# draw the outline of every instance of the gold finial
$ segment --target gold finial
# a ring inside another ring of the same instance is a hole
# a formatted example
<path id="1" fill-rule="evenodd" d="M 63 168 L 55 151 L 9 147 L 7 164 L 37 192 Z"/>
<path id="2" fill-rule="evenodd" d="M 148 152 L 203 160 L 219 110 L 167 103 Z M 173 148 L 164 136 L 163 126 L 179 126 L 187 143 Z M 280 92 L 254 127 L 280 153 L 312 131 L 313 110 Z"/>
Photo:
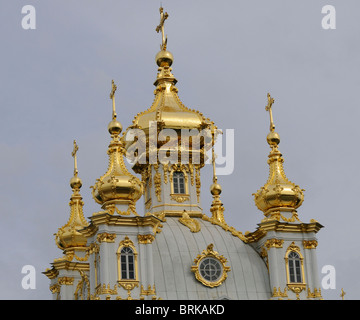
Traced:
<path id="1" fill-rule="evenodd" d="M 77 152 L 79 149 L 78 144 L 77 146 L 76 140 L 74 140 L 73 145 L 73 150 L 71 154 L 74 159 L 74 175 L 71 179 L 70 181 L 70 185 L 74 192 L 75 195 L 78 192 L 82 185 L 82 181 L 81 180 L 78 176 L 77 161 Z"/>
<path id="2" fill-rule="evenodd" d="M 112 89 L 110 95 L 110 99 L 112 99 L 112 107 L 113 111 L 112 115 L 112 119 L 115 120 L 117 116 L 116 114 L 115 105 L 115 91 L 117 90 L 117 86 L 115 84 L 113 79 L 112 81 Z"/>
<path id="3" fill-rule="evenodd" d="M 162 34 L 162 45 L 160 46 L 161 50 L 166 50 L 167 40 L 167 35 L 165 38 L 164 27 L 164 23 L 165 21 L 168 17 L 169 16 L 167 12 L 164 13 L 163 10 L 162 5 L 159 10 L 160 14 L 160 23 L 156 28 L 157 33 L 159 33 L 160 30 Z"/>
<path id="4" fill-rule="evenodd" d="M 214 149 L 214 145 L 212 148 L 212 158 L 213 174 L 213 183 L 217 183 L 216 168 L 215 161 L 216 157 Z"/>
<path id="5" fill-rule="evenodd" d="M 273 122 L 272 110 L 272 106 L 274 102 L 274 100 L 270 95 L 268 92 L 267 96 L 268 100 L 268 103 L 265 108 L 266 111 L 269 111 L 270 117 L 270 131 L 273 132 L 274 132 L 275 128 L 275 126 Z"/>
<path id="6" fill-rule="evenodd" d="M 73 150 L 71 154 L 74 159 L 74 176 L 77 176 L 78 172 L 77 165 L 77 158 L 76 154 L 78 150 L 79 149 L 77 144 L 76 141 L 77 140 L 74 140 L 73 145 L 74 145 Z"/>
<path id="7" fill-rule="evenodd" d="M 342 300 L 344 300 L 344 295 L 345 297 L 346 291 L 345 293 L 342 287 L 340 297 L 342 297 Z"/>
<path id="8" fill-rule="evenodd" d="M 116 140 L 118 136 L 121 132 L 122 131 L 122 127 L 121 123 L 116 120 L 117 116 L 115 108 L 115 91 L 117 90 L 117 86 L 115 84 L 113 79 L 112 81 L 112 89 L 110 93 L 110 99 L 112 99 L 112 120 L 109 124 L 108 126 L 108 130 L 114 139 Z"/>
<path id="9" fill-rule="evenodd" d="M 211 204 L 210 212 L 212 213 L 212 217 L 209 219 L 213 222 L 220 223 L 225 223 L 225 221 L 223 213 L 225 209 L 220 199 L 220 195 L 222 191 L 221 185 L 217 182 L 216 168 L 215 163 L 216 155 L 214 150 L 215 138 L 215 134 L 213 131 L 213 139 L 212 154 L 213 176 L 213 183 L 210 187 L 210 191 L 213 197 L 212 206 Z"/>

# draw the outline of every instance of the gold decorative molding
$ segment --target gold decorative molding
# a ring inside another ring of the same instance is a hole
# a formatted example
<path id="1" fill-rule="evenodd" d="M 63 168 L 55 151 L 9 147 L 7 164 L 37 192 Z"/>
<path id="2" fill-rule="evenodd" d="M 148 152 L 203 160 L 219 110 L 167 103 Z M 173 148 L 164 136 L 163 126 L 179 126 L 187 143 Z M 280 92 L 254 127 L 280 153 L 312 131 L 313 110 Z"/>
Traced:
<path id="1" fill-rule="evenodd" d="M 280 297 L 278 298 L 288 297 L 287 292 L 287 288 L 285 287 L 283 291 L 283 293 L 280 288 L 279 286 L 278 290 L 275 286 L 273 289 L 273 292 L 272 297 Z"/>
<path id="2" fill-rule="evenodd" d="M 321 288 L 317 289 L 318 288 L 314 288 L 314 292 L 312 293 L 309 287 L 308 290 L 308 294 L 307 298 L 322 298 L 321 292 Z"/>
<path id="3" fill-rule="evenodd" d="M 139 234 L 138 237 L 138 242 L 141 244 L 150 244 L 154 241 L 155 237 L 154 235 L 150 234 Z"/>
<path id="4" fill-rule="evenodd" d="M 150 295 L 154 295 L 156 294 L 155 283 L 152 288 L 151 285 L 148 285 L 147 289 L 145 290 L 143 286 L 142 284 L 141 287 L 140 295 L 144 296 L 144 295 L 148 296 Z"/>
<path id="5" fill-rule="evenodd" d="M 112 289 L 110 286 L 110 284 L 106 285 L 104 284 L 100 284 L 96 287 L 95 292 L 95 294 L 96 296 L 104 294 L 116 295 L 118 294 L 117 289 L 117 284 L 114 285 Z"/>
<path id="6" fill-rule="evenodd" d="M 52 294 L 56 294 L 54 293 L 59 294 L 60 292 L 60 290 L 61 286 L 57 283 L 55 284 L 50 286 L 49 288 Z"/>
<path id="7" fill-rule="evenodd" d="M 297 252 L 300 256 L 301 257 L 302 257 L 301 253 L 300 248 L 299 246 L 295 245 L 295 242 L 292 242 L 287 249 L 287 253 L 291 251 L 293 251 Z"/>
<path id="8" fill-rule="evenodd" d="M 110 215 L 114 215 L 115 211 L 118 215 L 123 216 L 127 216 L 133 214 L 136 216 L 138 216 L 138 214 L 136 210 L 135 202 L 134 202 L 130 200 L 129 199 L 128 208 L 126 211 L 122 211 L 117 208 L 115 204 L 111 204 L 107 205 L 106 209 L 107 211 Z"/>
<path id="9" fill-rule="evenodd" d="M 265 217 L 261 222 L 271 221 L 274 220 L 279 221 L 283 220 L 285 222 L 294 222 L 296 221 L 301 222 L 298 217 L 297 211 L 292 209 L 291 208 L 291 212 L 292 216 L 290 218 L 286 218 L 283 214 L 281 214 L 280 210 L 271 211 L 266 213 L 265 216 Z M 289 209 L 288 208 L 284 208 L 283 207 L 284 211 L 289 211 Z"/>
<path id="10" fill-rule="evenodd" d="M 105 233 L 98 234 L 97 236 L 97 240 L 99 243 L 104 242 L 113 243 L 115 242 L 116 234 L 112 234 L 104 232 Z"/>
<path id="11" fill-rule="evenodd" d="M 304 249 L 316 249 L 316 248 L 318 244 L 317 240 L 303 240 L 303 245 Z"/>
<path id="12" fill-rule="evenodd" d="M 200 165 L 194 165 L 195 169 L 195 182 L 196 186 L 197 200 L 198 204 L 200 201 L 200 191 L 201 187 L 200 170 Z"/>
<path id="13" fill-rule="evenodd" d="M 118 281 L 118 284 L 126 290 L 129 291 L 133 290 L 136 286 L 137 288 L 139 284 L 139 281 L 135 280 L 133 281 L 129 280 L 125 280 L 123 281 Z"/>
<path id="14" fill-rule="evenodd" d="M 283 246 L 284 240 L 282 239 L 278 239 L 272 238 L 274 239 L 269 239 L 264 243 L 264 247 L 265 247 L 269 250 L 271 248 L 282 248 Z"/>
<path id="15" fill-rule="evenodd" d="M 229 231 L 232 235 L 237 237 L 246 243 L 248 243 L 249 242 L 247 237 L 243 235 L 243 233 L 237 230 L 233 227 L 228 225 L 224 220 L 223 222 L 216 220 L 218 219 L 213 219 L 203 214 L 202 217 L 203 220 L 208 221 L 215 225 L 217 225 L 221 227 L 226 231 Z"/>
<path id="16" fill-rule="evenodd" d="M 186 226 L 190 229 L 191 232 L 195 233 L 200 231 L 201 230 L 201 226 L 199 222 L 195 219 L 191 218 L 190 217 L 186 211 L 184 210 L 183 214 L 181 218 L 179 218 L 179 222 Z"/>
<path id="17" fill-rule="evenodd" d="M 158 164 L 154 164 L 154 168 L 156 173 L 155 174 L 154 178 L 155 192 L 158 202 L 161 202 L 161 174 L 158 170 L 159 166 Z"/>
<path id="18" fill-rule="evenodd" d="M 81 280 L 78 282 L 74 295 L 75 300 L 90 300 L 90 282 L 87 276 L 83 271 L 79 270 L 79 272 L 81 276 Z"/>
<path id="19" fill-rule="evenodd" d="M 58 279 L 58 283 L 61 285 L 73 285 L 74 279 L 74 277 L 69 277 L 63 276 L 65 277 L 59 277 Z"/>
<path id="20" fill-rule="evenodd" d="M 185 194 L 177 195 L 179 194 L 171 194 L 171 199 L 179 203 L 182 203 L 189 200 L 190 196 Z"/>
<path id="21" fill-rule="evenodd" d="M 298 300 L 300 299 L 299 295 L 302 291 L 306 289 L 306 284 L 304 283 L 297 283 L 295 284 L 288 284 L 287 287 L 296 294 L 297 301 Z"/>

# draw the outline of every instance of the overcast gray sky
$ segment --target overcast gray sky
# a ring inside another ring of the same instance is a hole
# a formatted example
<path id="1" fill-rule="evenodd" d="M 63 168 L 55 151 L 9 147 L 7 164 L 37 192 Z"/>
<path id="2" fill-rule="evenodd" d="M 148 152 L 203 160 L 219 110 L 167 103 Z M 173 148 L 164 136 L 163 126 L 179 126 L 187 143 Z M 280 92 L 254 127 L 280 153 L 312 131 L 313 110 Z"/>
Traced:
<path id="1" fill-rule="evenodd" d="M 342 1 L 234 0 L 162 1 L 163 8 L 170 14 L 166 26 L 168 48 L 174 55 L 173 73 L 178 81 L 179 96 L 186 107 L 199 110 L 216 122 L 219 128 L 235 130 L 235 168 L 233 174 L 218 177 L 223 189 L 222 198 L 227 223 L 244 232 L 255 230 L 263 215 L 255 206 L 252 195 L 266 182 L 268 175 L 266 135 L 269 129 L 269 117 L 264 109 L 269 91 L 275 99 L 273 112 L 276 129 L 282 139 L 279 148 L 285 159 L 284 167 L 288 178 L 305 190 L 305 201 L 298 211 L 299 217 L 304 223 L 316 218 L 324 227 L 318 234 L 318 253 L 319 274 L 323 265 L 334 265 L 336 272 L 336 290 L 322 290 L 324 299 L 340 299 L 341 287 L 346 291 L 345 299 L 360 299 L 358 273 L 360 262 L 358 230 L 359 216 L 359 120 L 360 2 L 355 0 Z M 133 1 L 95 0 L 9 1 L 1 2 L 0 17 L 1 52 L 0 67 L 0 151 L 0 195 L 0 251 L 0 299 L 50 299 L 49 282 L 42 272 L 62 254 L 55 244 L 53 235 L 69 218 L 70 181 L 73 172 L 72 145 L 75 138 L 79 144 L 78 161 L 79 175 L 83 181 L 82 194 L 87 218 L 100 209 L 91 196 L 90 187 L 106 170 L 108 162 L 106 151 L 110 138 L 106 128 L 111 116 L 110 85 L 113 78 L 118 86 L 116 98 L 118 118 L 125 128 L 129 126 L 135 114 L 151 106 L 157 69 L 154 59 L 162 38 L 154 31 L 159 19 L 159 1 L 139 0 Z M 202 206 L 208 215 L 211 202 L 209 190 L 212 170 L 208 165 L 202 171 Z M 24 5 L 33 5 L 36 10 L 36 30 L 23 30 L 21 23 L 23 16 L 21 10 Z M 336 8 L 336 30 L 322 29 L 322 7 L 329 4 Z M 36 289 L 22 290 L 22 267 L 29 264 L 36 268 Z M 144 203 L 141 198 L 137 206 L 140 212 Z"/>

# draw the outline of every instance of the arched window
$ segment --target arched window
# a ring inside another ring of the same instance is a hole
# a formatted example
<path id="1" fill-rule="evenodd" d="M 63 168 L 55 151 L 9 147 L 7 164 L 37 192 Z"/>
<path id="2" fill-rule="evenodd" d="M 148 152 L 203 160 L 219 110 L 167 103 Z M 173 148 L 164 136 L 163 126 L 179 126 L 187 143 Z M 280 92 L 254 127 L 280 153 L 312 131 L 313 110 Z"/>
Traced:
<path id="1" fill-rule="evenodd" d="M 184 173 L 179 171 L 175 171 L 173 174 L 173 190 L 174 194 L 185 194 L 185 180 Z"/>
<path id="2" fill-rule="evenodd" d="M 302 283 L 302 279 L 301 260 L 299 254 L 294 251 L 291 251 L 288 255 L 288 265 L 289 279 L 291 283 Z"/>
<path id="3" fill-rule="evenodd" d="M 120 256 L 121 268 L 121 280 L 134 280 L 135 278 L 135 263 L 134 254 L 133 250 L 129 247 L 123 247 L 121 250 Z"/>
<path id="4" fill-rule="evenodd" d="M 133 242 L 129 238 L 127 235 L 120 243 L 116 253 L 117 255 L 118 278 L 118 282 L 120 285 L 124 285 L 128 288 L 133 288 L 139 283 L 138 277 L 137 252 Z"/>

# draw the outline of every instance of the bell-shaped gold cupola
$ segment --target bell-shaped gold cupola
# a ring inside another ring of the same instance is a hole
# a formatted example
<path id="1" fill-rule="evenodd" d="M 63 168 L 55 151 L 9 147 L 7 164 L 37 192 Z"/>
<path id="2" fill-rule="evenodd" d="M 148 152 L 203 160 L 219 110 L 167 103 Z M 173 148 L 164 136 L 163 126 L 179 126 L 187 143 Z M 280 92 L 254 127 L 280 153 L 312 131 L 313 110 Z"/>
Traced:
<path id="1" fill-rule="evenodd" d="M 126 152 L 124 148 L 123 143 L 119 138 L 122 128 L 121 124 L 117 121 L 117 117 L 115 109 L 115 96 L 116 86 L 112 80 L 112 89 L 110 97 L 112 99 L 113 109 L 112 121 L 108 124 L 108 130 L 112 138 L 108 148 L 109 162 L 108 170 L 103 176 L 96 180 L 95 184 L 91 187 L 94 200 L 98 203 L 102 205 L 102 208 L 112 214 L 116 212 L 121 215 L 137 215 L 135 206 L 136 202 L 141 196 L 143 192 L 143 186 L 140 180 L 131 174 L 127 169 L 124 162 L 124 156 Z"/>
<path id="2" fill-rule="evenodd" d="M 297 185 L 287 179 L 283 167 L 284 158 L 278 149 L 278 145 L 280 142 L 280 138 L 279 134 L 275 132 L 275 128 L 272 115 L 272 104 L 274 103 L 274 99 L 268 93 L 268 103 L 266 107 L 266 111 L 269 111 L 270 117 L 270 132 L 267 136 L 267 141 L 271 148 L 268 158 L 269 170 L 269 178 L 263 187 L 262 187 L 254 194 L 255 198 L 255 203 L 259 210 L 263 211 L 264 215 L 267 217 L 280 215 L 280 212 L 292 212 L 294 217 L 296 217 L 297 221 L 296 209 L 301 206 L 304 199 L 303 190 Z"/>
<path id="3" fill-rule="evenodd" d="M 74 158 L 74 176 L 71 178 L 70 183 L 73 193 L 70 199 L 70 217 L 67 223 L 63 227 L 59 228 L 57 233 L 55 235 L 55 241 L 58 247 L 63 250 L 71 248 L 81 247 L 85 247 L 87 243 L 87 239 L 78 231 L 84 228 L 89 225 L 84 216 L 83 211 L 83 204 L 82 198 L 80 194 L 80 189 L 82 185 L 82 181 L 78 176 L 77 162 L 77 158 L 76 154 L 78 150 L 78 147 L 74 139 L 74 149 L 72 155 Z"/>
<path id="4" fill-rule="evenodd" d="M 178 95 L 178 88 L 174 85 L 178 82 L 172 73 L 172 66 L 174 59 L 172 53 L 167 50 L 167 38 L 164 33 L 164 24 L 169 15 L 160 7 L 160 24 L 156 27 L 156 31 L 162 33 L 162 43 L 160 46 L 160 50 L 156 55 L 155 60 L 158 67 L 158 72 L 154 86 L 157 88 L 153 91 L 155 96 L 152 105 L 146 110 L 137 114 L 134 118 L 130 127 L 125 131 L 123 139 L 126 143 L 125 145 L 128 152 L 127 157 L 132 160 L 129 154 L 134 141 L 129 141 L 126 135 L 134 129 L 140 129 L 145 135 L 145 139 L 141 140 L 140 137 L 137 141 L 137 145 L 142 144 L 144 147 L 140 149 L 147 152 L 142 152 L 136 155 L 138 159 L 147 159 L 141 163 L 149 163 L 150 153 L 152 152 L 156 153 L 167 141 L 160 141 L 160 139 L 152 143 L 154 141 L 152 133 L 158 134 L 162 129 L 171 129 L 179 132 L 179 138 L 177 146 L 181 146 L 181 137 L 180 133 L 182 129 L 192 130 L 193 129 L 200 131 L 204 138 L 199 149 L 203 150 L 202 153 L 210 149 L 212 145 L 212 139 L 211 134 L 216 128 L 213 122 L 199 111 L 186 107 L 181 101 Z M 144 169 L 135 165 L 134 170 L 139 173 Z M 192 148 L 192 146 L 183 144 L 181 148 Z M 181 151 L 177 150 L 180 155 Z M 204 159 L 201 153 L 202 160 Z"/>

